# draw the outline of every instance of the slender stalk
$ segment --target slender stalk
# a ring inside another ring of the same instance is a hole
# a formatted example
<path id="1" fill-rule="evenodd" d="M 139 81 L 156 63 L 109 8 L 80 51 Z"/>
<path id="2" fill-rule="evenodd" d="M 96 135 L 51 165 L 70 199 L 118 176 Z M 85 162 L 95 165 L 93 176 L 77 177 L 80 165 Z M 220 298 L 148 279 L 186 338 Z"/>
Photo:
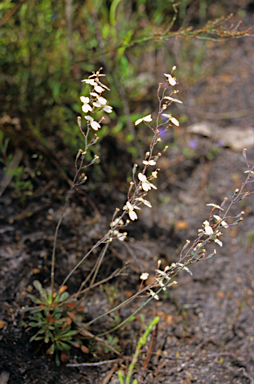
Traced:
<path id="1" fill-rule="evenodd" d="M 52 250 L 51 267 L 51 291 L 53 294 L 54 286 L 54 273 L 55 269 L 56 251 L 56 247 L 58 235 L 59 228 L 61 224 L 63 217 L 63 216 L 68 205 L 69 199 L 73 188 L 73 184 L 66 197 L 65 205 L 64 206 L 60 218 L 56 227 L 54 238 L 53 251 Z"/>
<path id="2" fill-rule="evenodd" d="M 97 264 L 95 269 L 94 274 L 87 290 L 84 296 L 84 298 L 82 298 L 82 300 L 86 298 L 87 295 L 91 289 L 94 285 L 94 282 L 98 273 L 99 269 L 104 258 L 106 252 L 109 246 L 109 241 L 104 247 L 104 248 L 100 257 Z"/>

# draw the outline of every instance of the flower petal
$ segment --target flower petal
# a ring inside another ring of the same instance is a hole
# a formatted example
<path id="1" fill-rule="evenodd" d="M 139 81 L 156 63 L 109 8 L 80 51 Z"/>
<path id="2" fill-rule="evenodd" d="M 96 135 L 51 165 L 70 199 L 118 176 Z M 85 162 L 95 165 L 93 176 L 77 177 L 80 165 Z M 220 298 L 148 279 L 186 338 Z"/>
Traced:
<path id="1" fill-rule="evenodd" d="M 92 122 L 90 123 L 92 128 L 95 130 L 97 130 L 101 127 L 99 123 L 93 120 L 94 121 L 90 121 Z"/>
<path id="2" fill-rule="evenodd" d="M 89 98 L 87 97 L 81 96 L 80 98 L 81 102 L 86 104 L 89 103 Z"/>
<path id="3" fill-rule="evenodd" d="M 83 104 L 82 109 L 83 112 L 86 113 L 90 111 L 91 112 L 92 111 L 92 107 L 88 104 Z"/>
<path id="4" fill-rule="evenodd" d="M 151 122 L 152 120 L 151 114 L 148 115 L 143 118 L 144 123 L 145 122 Z"/>
<path id="5" fill-rule="evenodd" d="M 105 91 L 105 89 L 98 85 L 96 85 L 94 89 L 96 92 L 100 94 L 104 91 Z"/>
<path id="6" fill-rule="evenodd" d="M 132 221 L 136 220 L 138 218 L 136 212 L 132 210 L 129 211 L 129 216 Z"/>
<path id="7" fill-rule="evenodd" d="M 107 113 L 111 113 L 113 109 L 111 106 L 105 105 L 103 108 L 103 110 Z"/>
<path id="8" fill-rule="evenodd" d="M 139 124 L 143 121 L 143 118 L 138 119 L 135 123 L 135 126 Z"/>

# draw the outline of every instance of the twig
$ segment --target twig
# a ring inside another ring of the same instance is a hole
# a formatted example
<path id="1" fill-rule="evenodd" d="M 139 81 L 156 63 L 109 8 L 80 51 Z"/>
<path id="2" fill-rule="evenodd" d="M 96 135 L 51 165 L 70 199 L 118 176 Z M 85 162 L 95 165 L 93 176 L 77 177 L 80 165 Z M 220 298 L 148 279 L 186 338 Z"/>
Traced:
<path id="1" fill-rule="evenodd" d="M 248 374 L 247 373 L 245 368 L 243 367 L 242 367 L 238 370 L 241 371 L 242 371 L 243 375 L 249 379 L 251 384 L 254 384 L 254 380 L 253 377 L 252 377 Z"/>
<path id="2" fill-rule="evenodd" d="M 117 366 L 114 366 L 108 373 L 104 379 L 103 378 L 102 384 L 107 384 L 110 380 L 112 376 L 118 368 Z"/>
<path id="3" fill-rule="evenodd" d="M 88 366 L 98 366 L 106 364 L 110 364 L 123 361 L 125 360 L 129 360 L 129 358 L 124 358 L 120 359 L 116 359 L 103 361 L 99 362 L 91 363 L 84 363 L 70 364 L 65 365 L 69 367 Z"/>

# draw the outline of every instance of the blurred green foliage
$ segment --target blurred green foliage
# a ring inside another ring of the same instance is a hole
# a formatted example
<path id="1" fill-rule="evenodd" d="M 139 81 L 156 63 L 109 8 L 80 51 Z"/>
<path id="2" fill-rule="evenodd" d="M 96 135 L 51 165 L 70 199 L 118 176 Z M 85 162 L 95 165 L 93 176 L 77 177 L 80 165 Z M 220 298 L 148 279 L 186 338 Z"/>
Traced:
<path id="1" fill-rule="evenodd" d="M 23 136 L 28 146 L 35 138 L 39 139 L 42 145 L 55 151 L 61 142 L 68 144 L 73 155 L 81 145 L 78 126 L 75 122 L 81 111 L 79 98 L 83 90 L 81 80 L 102 65 L 107 76 L 111 90 L 108 103 L 114 107 L 115 115 L 105 121 L 103 134 L 124 132 L 122 138 L 127 141 L 128 151 L 137 156 L 138 134 L 132 123 L 152 106 L 158 81 L 154 68 L 145 67 L 146 53 L 155 52 L 156 60 L 158 47 L 165 45 L 169 38 L 175 36 L 215 36 L 220 27 L 215 23 L 204 29 L 209 7 L 213 3 L 209 0 L 182 0 L 179 4 L 174 0 L 165 1 L 161 0 L 115 0 L 111 1 L 93 0 L 69 0 L 54 2 L 47 0 L 3 0 L 0 5 L 0 90 L 0 114 L 6 113 L 20 118 Z M 200 76 L 200 63 L 203 57 L 203 45 L 191 61 L 187 48 L 180 52 L 180 61 L 190 67 L 184 72 L 187 78 L 191 73 Z M 163 52 L 167 67 L 171 68 L 175 63 L 171 53 L 167 47 Z M 220 16 L 224 8 L 218 1 L 218 9 L 213 5 L 212 17 Z M 189 28 L 190 23 L 202 28 L 196 32 Z M 20 145 L 19 137 L 15 136 L 16 146 Z"/>

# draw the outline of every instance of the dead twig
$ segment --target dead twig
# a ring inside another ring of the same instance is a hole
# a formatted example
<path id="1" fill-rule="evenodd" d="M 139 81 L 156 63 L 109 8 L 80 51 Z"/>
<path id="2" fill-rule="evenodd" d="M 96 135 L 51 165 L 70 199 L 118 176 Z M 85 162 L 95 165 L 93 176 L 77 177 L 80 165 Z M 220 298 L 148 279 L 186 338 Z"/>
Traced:
<path id="1" fill-rule="evenodd" d="M 92 363 L 82 363 L 70 364 L 66 364 L 66 366 L 71 367 L 85 366 L 89 366 L 93 367 L 94 366 L 98 366 L 106 364 L 111 364 L 124 361 L 125 360 L 129 360 L 132 358 L 127 358 L 128 357 L 119 359 L 108 360 Z"/>

